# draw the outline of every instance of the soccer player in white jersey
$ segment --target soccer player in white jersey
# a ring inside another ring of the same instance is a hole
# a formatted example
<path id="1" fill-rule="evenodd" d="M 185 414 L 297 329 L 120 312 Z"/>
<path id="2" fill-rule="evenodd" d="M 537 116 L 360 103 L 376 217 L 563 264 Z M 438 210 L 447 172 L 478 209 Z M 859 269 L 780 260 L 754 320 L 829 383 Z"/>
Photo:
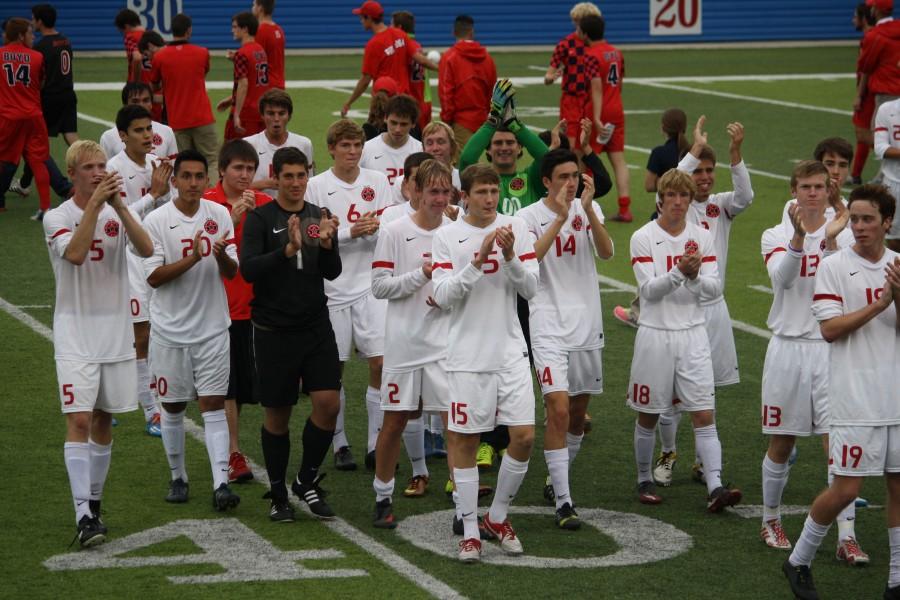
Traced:
<path id="1" fill-rule="evenodd" d="M 481 546 L 477 510 L 479 473 L 475 463 L 481 432 L 492 431 L 498 424 L 508 425 L 510 441 L 499 470 L 497 485 L 492 504 L 482 521 L 485 530 L 496 536 L 503 551 L 512 554 L 522 554 L 523 548 L 507 517 L 508 509 L 526 475 L 534 434 L 534 400 L 527 348 L 516 311 L 516 293 L 529 300 L 538 292 L 539 270 L 531 236 L 523 219 L 497 213 L 500 179 L 493 166 L 476 163 L 462 173 L 463 198 L 468 207 L 468 213 L 453 223 L 439 229 L 433 242 L 433 279 L 436 304 L 451 311 L 449 330 L 447 366 L 451 398 L 449 431 L 453 433 L 450 451 L 464 533 L 459 546 L 459 558 L 466 562 L 480 560 Z"/>
<path id="2" fill-rule="evenodd" d="M 157 396 L 163 408 L 161 422 L 163 444 L 171 470 L 171 482 L 166 501 L 180 503 L 188 501 L 188 478 L 185 466 L 185 411 L 188 401 L 198 398 L 213 481 L 213 507 L 220 512 L 238 505 L 240 498 L 228 487 L 229 436 L 224 404 L 229 382 L 229 308 L 221 277 L 233 278 L 238 268 L 231 217 L 225 207 L 201 197 L 208 184 L 207 160 L 195 150 L 184 150 L 176 156 L 173 181 L 178 197 L 148 215 L 143 223 L 153 241 L 153 255 L 145 260 L 146 281 L 155 290 L 150 308 L 151 334 L 149 351 L 150 367 L 156 379 Z"/>
<path id="3" fill-rule="evenodd" d="M 839 190 L 830 180 L 826 167 L 819 161 L 804 161 L 795 166 L 791 180 L 791 190 L 798 201 L 789 208 L 790 226 L 782 223 L 762 233 L 761 248 L 774 293 L 767 324 L 774 335 L 768 345 L 763 370 L 762 391 L 762 432 L 769 436 L 767 452 L 762 462 L 763 512 L 760 536 L 769 547 L 788 550 L 791 546 L 781 523 L 780 506 L 790 469 L 789 458 L 797 436 L 827 435 L 829 424 L 829 349 L 811 311 L 818 272 L 825 257 L 852 243 L 852 234 L 846 227 L 848 214 L 839 197 Z M 839 551 L 854 565 L 869 561 L 856 542 L 853 525 L 855 507 L 851 502 L 840 518 Z M 828 204 L 839 211 L 833 220 L 825 217 Z"/>
<path id="4" fill-rule="evenodd" d="M 410 131 L 417 121 L 419 113 L 418 105 L 414 99 L 409 96 L 400 94 L 391 98 L 385 108 L 385 123 L 387 130 L 366 142 L 359 163 L 360 167 L 377 171 L 385 175 L 390 185 L 395 187 L 397 178 L 403 175 L 403 162 L 410 153 L 423 151 L 422 143 L 410 135 Z"/>
<path id="5" fill-rule="evenodd" d="M 418 210 L 419 206 L 420 195 L 416 192 L 415 174 L 419 166 L 426 161 L 434 158 L 426 152 L 415 152 L 405 158 L 404 167 L 405 176 L 393 187 L 394 191 L 399 190 L 400 196 L 397 204 L 387 207 L 380 216 L 380 222 L 383 227 L 394 221 L 413 214 Z"/>
<path id="6" fill-rule="evenodd" d="M 653 461 L 654 433 L 659 415 L 668 411 L 678 402 L 691 415 L 697 449 L 705 467 L 709 512 L 718 512 L 739 502 L 742 496 L 740 490 L 727 488 L 721 484 L 722 452 L 715 422 L 715 391 L 712 361 L 701 299 L 715 297 L 722 292 L 712 235 L 706 229 L 687 220 L 686 216 L 696 192 L 696 184 L 688 174 L 672 168 L 659 179 L 657 206 L 659 217 L 640 228 L 631 236 L 631 261 L 637 282 L 641 305 L 627 397 L 629 405 L 638 412 L 634 433 L 634 446 L 638 472 L 638 499 L 647 505 L 660 503 L 650 471 Z"/>
<path id="7" fill-rule="evenodd" d="M 435 304 L 432 282 L 432 240 L 438 228 L 451 222 L 443 213 L 453 195 L 450 169 L 441 162 L 429 159 L 417 168 L 414 180 L 420 198 L 416 212 L 393 222 L 381 229 L 372 264 L 372 294 L 388 301 L 385 335 L 385 352 L 381 394 L 384 418 L 376 446 L 376 468 L 373 486 L 376 496 L 374 527 L 396 528 L 392 507 L 395 467 L 399 455 L 401 433 L 405 440 L 408 420 L 420 419 L 419 427 L 415 428 L 417 448 L 408 451 L 413 464 L 413 475 L 403 495 L 417 496 L 423 493 L 430 477 L 425 461 L 423 430 L 421 424 L 421 411 L 439 412 L 446 423 L 450 400 L 445 367 L 449 314 Z"/>
<path id="8" fill-rule="evenodd" d="M 715 182 L 716 155 L 708 143 L 708 135 L 703 129 L 707 117 L 701 115 L 695 127 L 692 147 L 679 163 L 678 169 L 691 175 L 698 190 L 688 211 L 687 220 L 708 230 L 712 237 L 721 287 L 719 293 L 713 297 L 701 297 L 700 301 L 706 317 L 706 328 L 713 360 L 714 383 L 716 387 L 738 384 L 740 380 L 736 351 L 730 316 L 724 297 L 725 277 L 731 227 L 735 218 L 750 206 L 754 197 L 749 174 L 740 152 L 745 133 L 742 124 L 736 122 L 727 124 L 726 130 L 731 140 L 729 147 L 731 176 L 733 191 L 713 193 Z M 662 448 L 654 469 L 654 481 L 663 486 L 671 486 L 672 474 L 677 458 L 676 435 L 682 412 L 674 410 L 660 415 L 659 429 Z M 697 459 L 694 468 L 695 477 L 702 482 L 702 466 Z"/>
<path id="9" fill-rule="evenodd" d="M 873 133 L 875 155 L 882 161 L 881 170 L 884 184 L 895 199 L 900 198 L 900 140 L 896 139 L 895 132 L 900 130 L 900 99 L 883 103 L 879 108 L 875 117 Z M 900 251 L 900 223 L 894 220 L 891 228 L 886 237 L 887 247 L 896 252 Z"/>
<path id="10" fill-rule="evenodd" d="M 287 128 L 293 112 L 293 103 L 291 97 L 283 90 L 273 88 L 264 93 L 259 101 L 259 111 L 265 126 L 263 131 L 245 138 L 258 152 L 259 165 L 252 183 L 253 189 L 262 191 L 273 197 L 277 197 L 278 187 L 272 162 L 275 151 L 284 147 L 296 147 L 307 157 L 310 164 L 310 177 L 315 174 L 312 142 L 308 137 L 289 132 Z"/>
<path id="11" fill-rule="evenodd" d="M 885 476 L 888 494 L 887 522 L 891 557 L 888 581 L 883 598 L 900 599 L 900 473 L 900 405 L 896 400 L 898 366 L 898 327 L 900 323 L 900 255 L 884 246 L 885 235 L 891 229 L 897 203 L 884 186 L 864 185 L 850 193 L 849 216 L 854 243 L 826 258 L 819 266 L 812 303 L 812 311 L 824 340 L 830 344 L 830 460 L 835 475 L 832 484 L 814 500 L 795 548 L 782 567 L 797 598 L 818 598 L 810 570 L 810 565 L 831 524 L 847 505 L 853 505 L 866 476 Z"/>
<path id="12" fill-rule="evenodd" d="M 150 113 L 142 106 L 129 104 L 120 109 L 116 119 L 119 134 L 126 147 L 107 161 L 107 171 L 118 173 L 121 177 L 120 195 L 127 206 L 142 218 L 152 210 L 169 199 L 171 168 L 168 162 L 159 160 L 151 153 L 153 133 Z M 143 272 L 143 259 L 131 251 L 127 254 L 130 288 L 130 308 L 135 340 L 137 372 L 138 397 L 144 412 L 146 433 L 156 437 L 161 437 L 160 412 L 154 397 L 155 382 L 152 380 L 147 361 L 150 331 L 149 316 L 150 290 Z"/>
<path id="13" fill-rule="evenodd" d="M 458 168 L 452 166 L 458 152 L 458 147 L 452 130 L 449 125 L 440 121 L 431 121 L 422 131 L 422 139 L 423 151 L 432 157 L 443 162 L 451 169 L 454 192 L 453 204 L 458 204 L 459 192 L 461 186 Z M 406 198 L 402 190 L 402 185 L 408 173 L 404 165 L 404 175 L 398 177 L 393 186 L 394 196 L 397 203 L 404 202 Z M 410 180 L 414 176 L 410 175 Z"/>
<path id="14" fill-rule="evenodd" d="M 546 404 L 547 420 L 544 441 L 544 454 L 555 496 L 557 527 L 576 531 L 581 525 L 570 491 L 569 472 L 583 440 L 585 416 L 591 394 L 602 394 L 602 349 L 604 344 L 600 299 L 595 256 L 607 261 L 613 254 L 613 244 L 606 230 L 601 209 L 593 200 L 594 190 L 593 179 L 587 175 L 579 175 L 578 158 L 571 150 L 557 149 L 546 153 L 540 167 L 548 196 L 516 213 L 526 222 L 535 239 L 534 246 L 540 266 L 540 283 L 536 296 L 530 300 L 530 329 L 535 368 Z M 580 178 L 584 183 L 581 197 L 576 199 Z"/>
<path id="15" fill-rule="evenodd" d="M 822 163 L 826 168 L 831 180 L 839 191 L 843 188 L 850 174 L 850 165 L 853 160 L 854 150 L 853 145 L 844 138 L 836 137 L 822 139 L 814 148 L 813 159 Z M 782 216 L 782 223 L 789 226 L 791 221 L 788 211 L 789 207 L 797 202 L 793 197 L 785 203 Z M 835 209 L 829 204 L 826 208 L 825 216 L 829 221 L 835 217 Z M 841 196 L 842 204 L 847 205 L 846 200 Z"/>
<path id="16" fill-rule="evenodd" d="M 152 121 L 152 154 L 162 158 L 174 158 L 178 152 L 173 130 L 165 124 Z M 150 87 L 146 83 L 136 82 L 129 82 L 122 88 L 122 106 L 137 105 L 144 107 L 149 113 L 152 109 L 152 95 Z M 100 145 L 107 156 L 111 158 L 121 152 L 125 145 L 119 133 L 117 125 L 102 133 L 100 140 Z"/>
<path id="17" fill-rule="evenodd" d="M 128 311 L 129 286 L 126 255 L 126 242 L 141 256 L 149 256 L 153 249 L 151 240 L 119 195 L 120 175 L 106 172 L 106 157 L 97 143 L 81 139 L 67 150 L 66 161 L 74 192 L 73 197 L 45 215 L 43 225 L 56 283 L 53 337 L 61 409 L 66 419 L 66 437 L 64 455 L 74 505 L 78 539 L 82 548 L 105 542 L 107 529 L 100 519 L 100 501 L 111 458 L 111 415 L 137 409 L 135 355 Z"/>
<path id="18" fill-rule="evenodd" d="M 327 148 L 334 160 L 333 167 L 308 181 L 306 200 L 328 210 L 340 220 L 338 238 L 343 272 L 336 280 L 325 282 L 325 292 L 328 297 L 329 309 L 342 365 L 351 358 L 351 348 L 354 344 L 358 354 L 368 360 L 369 380 L 365 398 L 368 418 L 367 464 L 374 468 L 374 450 L 382 416 L 380 396 L 386 302 L 373 297 L 371 291 L 371 265 L 379 228 L 379 215 L 392 204 L 390 186 L 385 176 L 378 172 L 360 167 L 360 158 L 365 140 L 363 129 L 352 121 L 342 119 L 332 124 L 327 131 Z M 340 397 L 341 408 L 336 425 L 334 442 L 335 468 L 339 470 L 352 470 L 356 468 L 344 427 L 345 390 L 342 386 Z"/>

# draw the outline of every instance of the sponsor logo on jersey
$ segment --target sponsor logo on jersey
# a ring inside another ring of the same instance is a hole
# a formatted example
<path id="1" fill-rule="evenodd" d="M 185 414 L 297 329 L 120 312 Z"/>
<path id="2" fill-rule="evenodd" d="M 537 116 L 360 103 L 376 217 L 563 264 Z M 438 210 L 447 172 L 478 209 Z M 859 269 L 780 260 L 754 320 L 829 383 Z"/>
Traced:
<path id="1" fill-rule="evenodd" d="M 512 191 L 522 191 L 525 187 L 525 181 L 522 177 L 516 176 L 510 182 L 508 187 Z"/>
<path id="2" fill-rule="evenodd" d="M 690 239 L 685 242 L 684 249 L 684 255 L 689 256 L 687 255 L 692 255 L 699 251 L 699 244 L 692 239 Z"/>
<path id="3" fill-rule="evenodd" d="M 363 201 L 370 202 L 375 199 L 375 192 L 373 188 L 369 186 L 365 186 L 361 192 L 361 197 Z"/>
<path id="4" fill-rule="evenodd" d="M 204 231 L 210 235 L 214 235 L 218 233 L 219 227 L 217 222 L 213 218 L 208 218 L 204 224 Z"/>
<path id="5" fill-rule="evenodd" d="M 572 222 L 572 226 L 575 231 L 579 231 L 580 232 L 583 228 L 583 220 L 581 216 L 577 215 L 575 217 Z"/>
<path id="6" fill-rule="evenodd" d="M 720 214 L 720 208 L 715 204 L 711 203 L 706 206 L 706 216 L 709 218 L 717 218 Z"/>
<path id="7" fill-rule="evenodd" d="M 104 230 L 105 234 L 109 237 L 117 237 L 119 233 L 119 222 L 113 219 L 109 219 L 104 226 Z"/>
<path id="8" fill-rule="evenodd" d="M 315 223 L 308 225 L 306 233 L 309 238 L 314 239 L 319 238 L 319 234 L 320 230 L 319 225 Z"/>

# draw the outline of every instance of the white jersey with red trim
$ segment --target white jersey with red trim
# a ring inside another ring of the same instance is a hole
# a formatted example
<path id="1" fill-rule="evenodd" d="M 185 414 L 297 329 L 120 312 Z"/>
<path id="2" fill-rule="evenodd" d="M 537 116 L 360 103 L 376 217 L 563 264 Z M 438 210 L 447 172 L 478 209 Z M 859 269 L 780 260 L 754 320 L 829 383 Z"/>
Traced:
<path id="1" fill-rule="evenodd" d="M 299 149 L 305 156 L 309 164 L 309 177 L 314 177 L 314 168 L 313 146 L 310 139 L 301 135 L 289 132 L 284 143 L 280 145 L 272 144 L 267 137 L 265 130 L 243 139 L 249 143 L 256 149 L 258 155 L 259 163 L 253 182 L 275 177 L 273 162 L 274 153 L 281 148 L 291 147 Z M 268 188 L 263 191 L 274 198 L 278 197 L 278 189 Z"/>
<path id="2" fill-rule="evenodd" d="M 99 213 L 90 248 L 82 265 L 74 265 L 63 257 L 76 229 L 83 218 L 84 211 L 71 198 L 46 213 L 42 221 L 56 283 L 53 331 L 55 359 L 97 363 L 115 362 L 135 358 L 133 330 L 129 308 L 130 291 L 126 258 L 127 235 L 123 223 L 115 210 L 106 203 Z"/>
<path id="3" fill-rule="evenodd" d="M 192 216 L 185 215 L 171 202 L 152 212 L 145 218 L 144 225 L 153 242 L 154 254 L 144 260 L 145 277 L 149 277 L 159 267 L 176 263 L 193 251 L 194 236 L 201 231 L 201 260 L 177 278 L 155 288 L 150 308 L 151 333 L 159 343 L 169 346 L 187 346 L 204 342 L 227 330 L 231 323 L 225 289 L 212 248 L 215 242 L 221 239 L 234 240 L 233 225 L 229 212 L 225 207 L 210 200 L 200 199 L 196 213 Z M 236 244 L 230 242 L 226 247 L 226 254 L 237 262 Z"/>
<path id="4" fill-rule="evenodd" d="M 169 193 L 157 200 L 150 194 L 151 182 L 153 170 L 153 161 L 159 161 L 155 154 L 146 154 L 145 163 L 143 167 L 134 162 L 123 150 L 118 154 L 109 159 L 106 166 L 108 172 L 115 172 L 122 176 L 122 185 L 120 189 L 120 195 L 127 206 L 143 217 L 169 200 Z"/>
<path id="5" fill-rule="evenodd" d="M 570 351 L 598 349 L 604 346 L 602 315 L 594 247 L 590 224 L 579 199 L 570 202 L 568 219 L 562 227 L 553 244 L 540 262 L 540 281 L 536 296 L 529 302 L 530 312 L 529 323 L 532 345 Z M 516 215 L 524 220 L 534 238 L 540 238 L 557 216 L 542 200 L 519 210 Z M 598 203 L 593 202 L 592 207 L 600 222 L 605 220 Z"/>
<path id="6" fill-rule="evenodd" d="M 508 370 L 528 360 L 528 350 L 517 315 L 517 293 L 530 301 L 538 290 L 539 272 L 531 234 L 521 218 L 498 214 L 493 223 L 483 228 L 472 226 L 462 218 L 439 229 L 433 243 L 433 279 L 435 300 L 443 308 L 451 311 L 448 339 L 447 370 L 483 373 Z M 497 243 L 480 269 L 472 265 L 485 236 L 499 227 L 511 224 L 515 238 L 513 260 L 506 262 Z"/>
<path id="7" fill-rule="evenodd" d="M 402 203 L 390 206 L 385 209 L 381 216 L 380 222 L 382 227 L 392 222 L 396 221 L 413 214 L 416 212 L 408 202 L 404 200 Z"/>
<path id="8" fill-rule="evenodd" d="M 881 105 L 876 113 L 873 132 L 874 138 L 874 154 L 882 161 L 881 170 L 886 180 L 896 184 L 900 184 L 900 159 L 885 158 L 884 154 L 889 148 L 900 149 L 900 100 L 892 100 Z"/>
<path id="9" fill-rule="evenodd" d="M 900 424 L 900 405 L 897 401 L 897 381 L 900 368 L 898 321 L 895 308 L 892 304 L 859 329 L 831 343 L 829 393 L 831 425 L 880 426 Z M 900 255 L 886 248 L 880 261 L 873 263 L 861 257 L 850 246 L 824 259 L 817 275 L 811 313 L 821 322 L 857 311 L 874 302 L 883 292 L 886 265 Z"/>
<path id="10" fill-rule="evenodd" d="M 822 339 L 818 324 L 811 311 L 812 300 L 815 288 L 815 277 L 826 255 L 825 224 L 815 232 L 806 234 L 802 251 L 796 251 L 789 246 L 795 230 L 792 225 L 782 223 L 763 232 L 761 240 L 761 249 L 774 293 L 773 301 L 766 323 L 772 333 L 780 336 L 818 340 Z M 839 249 L 854 244 L 853 236 L 848 228 L 838 235 L 837 242 Z"/>
<path id="11" fill-rule="evenodd" d="M 432 261 L 432 242 L 437 230 L 422 230 L 410 217 L 406 216 L 383 227 L 377 243 L 372 266 L 372 290 L 376 298 L 387 299 L 384 352 L 384 369 L 397 371 L 408 370 L 447 358 L 447 341 L 450 313 L 434 305 L 432 281 L 422 271 L 423 264 Z M 442 226 L 452 222 L 444 216 Z"/>
<path id="12" fill-rule="evenodd" d="M 157 156 L 174 159 L 178 153 L 178 149 L 173 130 L 168 126 L 151 120 L 151 126 L 153 133 L 153 144 L 152 153 Z M 125 146 L 121 139 L 118 129 L 114 126 L 102 134 L 99 141 L 100 145 L 108 159 L 118 154 L 124 150 Z"/>
<path id="13" fill-rule="evenodd" d="M 399 189 L 397 178 L 404 175 L 404 164 L 406 159 L 410 154 L 423 151 L 422 143 L 410 135 L 405 144 L 398 148 L 391 147 L 382 139 L 389 134 L 383 133 L 367 141 L 363 149 L 359 164 L 360 167 L 375 170 L 385 175 L 390 185 Z"/>
<path id="14" fill-rule="evenodd" d="M 641 301 L 639 325 L 666 330 L 681 330 L 705 324 L 705 313 L 700 303 L 701 298 L 714 298 L 721 294 L 721 281 L 718 274 L 717 260 L 710 232 L 695 223 L 687 222 L 683 231 L 676 236 L 672 236 L 660 227 L 656 219 L 639 228 L 631 237 L 631 260 Z M 698 252 L 703 256 L 700 271 L 695 280 L 689 280 L 676 266 L 679 260 L 686 252 Z"/>
<path id="15" fill-rule="evenodd" d="M 336 280 L 324 282 L 324 289 L 328 299 L 328 305 L 331 310 L 337 310 L 350 305 L 371 292 L 371 265 L 378 234 L 351 238 L 350 231 L 352 226 L 364 213 L 375 212 L 379 217 L 392 202 L 390 187 L 384 175 L 375 171 L 361 168 L 358 176 L 352 184 L 337 178 L 331 168 L 309 180 L 305 200 L 328 210 L 340 219 L 338 238 L 343 272 Z"/>

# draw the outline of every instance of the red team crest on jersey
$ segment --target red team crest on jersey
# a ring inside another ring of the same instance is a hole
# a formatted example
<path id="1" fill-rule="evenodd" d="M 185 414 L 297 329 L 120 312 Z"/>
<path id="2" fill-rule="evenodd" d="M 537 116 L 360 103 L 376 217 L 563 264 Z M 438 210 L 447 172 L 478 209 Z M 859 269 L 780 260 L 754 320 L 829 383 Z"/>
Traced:
<path id="1" fill-rule="evenodd" d="M 163 141 L 162 137 L 158 134 L 154 133 L 152 142 L 154 147 L 158 147 L 162 145 Z"/>
<path id="2" fill-rule="evenodd" d="M 373 188 L 369 186 L 365 186 L 361 192 L 361 197 L 364 201 L 369 202 L 373 201 L 375 198 L 375 192 Z"/>
<path id="3" fill-rule="evenodd" d="M 518 191 L 522 190 L 525 186 L 525 182 L 523 178 L 519 177 L 515 177 L 510 181 L 509 185 L 509 189 L 513 191 Z"/>
<path id="4" fill-rule="evenodd" d="M 693 255 L 699 251 L 699 246 L 697 242 L 691 239 L 690 239 L 685 242 L 684 249 L 684 255 L 687 256 Z"/>
<path id="5" fill-rule="evenodd" d="M 826 241 L 824 238 L 820 243 L 820 249 L 821 251 L 825 251 L 826 247 Z"/>
<path id="6" fill-rule="evenodd" d="M 313 223 L 308 226 L 306 230 L 307 236 L 312 239 L 316 239 L 320 237 L 319 236 L 320 229 L 318 224 Z"/>
<path id="7" fill-rule="evenodd" d="M 105 234 L 109 237 L 117 237 L 119 233 L 119 222 L 115 220 L 109 219 L 104 226 L 104 230 Z"/>
<path id="8" fill-rule="evenodd" d="M 215 235 L 218 231 L 219 228 L 217 223 L 213 218 L 208 218 L 204 224 L 204 231 L 210 235 Z"/>
<path id="9" fill-rule="evenodd" d="M 573 229 L 580 232 L 583 228 L 583 222 L 582 217 L 579 215 L 573 219 L 572 224 Z"/>
<path id="10" fill-rule="evenodd" d="M 720 214 L 720 208 L 715 204 L 709 203 L 706 208 L 706 216 L 709 218 L 717 218 Z"/>

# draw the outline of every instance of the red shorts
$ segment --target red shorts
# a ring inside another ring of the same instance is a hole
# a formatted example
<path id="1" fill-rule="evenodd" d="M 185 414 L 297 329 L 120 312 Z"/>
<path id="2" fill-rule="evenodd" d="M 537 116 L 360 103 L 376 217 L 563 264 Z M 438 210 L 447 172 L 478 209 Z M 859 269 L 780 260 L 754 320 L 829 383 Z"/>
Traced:
<path id="1" fill-rule="evenodd" d="M 581 119 L 586 117 L 590 119 L 591 117 L 588 111 L 590 104 L 590 97 L 586 95 L 577 96 L 563 93 L 560 98 L 560 120 L 566 120 L 566 136 L 575 139 L 576 144 L 575 148 L 580 147 Z"/>
<path id="2" fill-rule="evenodd" d="M 0 117 L 0 141 L 0 161 L 18 165 L 21 158 L 31 159 L 42 163 L 49 159 L 49 142 L 47 128 L 43 116 L 38 116 L 12 120 Z"/>
<path id="3" fill-rule="evenodd" d="M 229 118 L 226 123 L 224 135 L 225 142 L 234 139 L 239 139 L 256 134 L 264 130 L 265 126 L 262 120 L 257 117 L 256 119 L 250 119 L 242 117 L 242 124 L 243 132 L 239 133 L 235 130 L 234 126 L 233 119 Z"/>
<path id="4" fill-rule="evenodd" d="M 615 124 L 615 128 L 609 141 L 605 144 L 601 144 L 596 141 L 596 135 L 592 136 L 591 141 L 591 145 L 594 151 L 598 154 L 602 152 L 623 152 L 625 148 L 624 139 L 625 141 L 625 124 L 624 113 L 619 116 L 608 119 L 604 114 L 603 122 Z"/>
<path id="5" fill-rule="evenodd" d="M 860 110 L 853 113 L 852 121 L 855 126 L 866 129 L 871 129 L 873 126 L 873 119 L 875 108 L 875 94 L 866 94 L 866 95 Z"/>

